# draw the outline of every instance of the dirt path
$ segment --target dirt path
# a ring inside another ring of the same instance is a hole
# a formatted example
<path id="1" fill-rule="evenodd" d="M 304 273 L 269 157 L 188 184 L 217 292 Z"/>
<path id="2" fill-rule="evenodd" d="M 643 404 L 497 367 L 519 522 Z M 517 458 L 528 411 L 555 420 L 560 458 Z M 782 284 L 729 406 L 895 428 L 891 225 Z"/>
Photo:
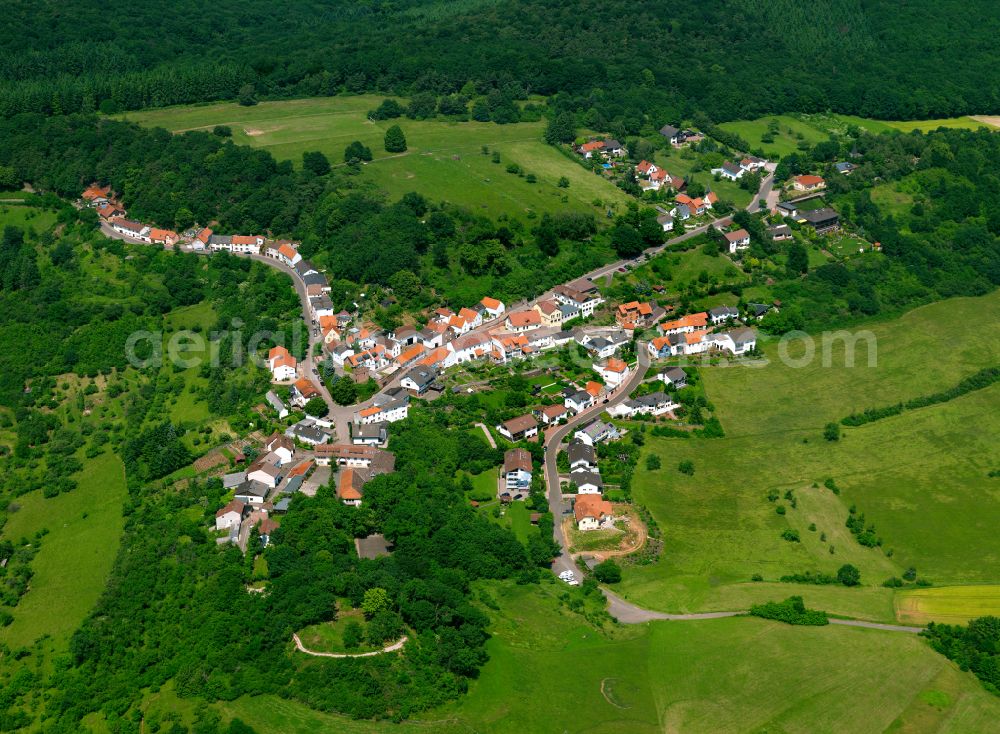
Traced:
<path id="1" fill-rule="evenodd" d="M 307 649 L 302 643 L 297 633 L 293 633 L 293 639 L 298 650 L 306 654 L 319 657 L 340 658 L 365 657 L 369 657 L 401 650 L 409 638 L 405 635 L 397 641 L 379 650 L 370 652 L 360 653 L 334 653 L 314 651 Z"/>
<path id="2" fill-rule="evenodd" d="M 497 447 L 495 440 L 485 424 L 479 423 L 474 424 L 481 428 L 491 448 L 496 449 Z"/>

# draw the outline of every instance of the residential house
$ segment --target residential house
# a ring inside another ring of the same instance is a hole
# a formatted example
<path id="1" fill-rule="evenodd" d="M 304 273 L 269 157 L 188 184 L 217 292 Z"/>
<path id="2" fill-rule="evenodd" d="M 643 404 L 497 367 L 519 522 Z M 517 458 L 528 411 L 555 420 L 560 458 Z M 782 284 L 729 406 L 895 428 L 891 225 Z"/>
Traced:
<path id="1" fill-rule="evenodd" d="M 401 351 L 399 355 L 395 358 L 399 367 L 406 367 L 420 359 L 427 351 L 421 342 L 408 347 L 405 351 Z"/>
<path id="2" fill-rule="evenodd" d="M 708 323 L 708 314 L 704 312 L 693 313 L 680 318 L 662 323 L 657 326 L 657 331 L 663 336 L 676 333 L 687 333 L 698 329 L 702 329 L 706 327 Z"/>
<path id="3" fill-rule="evenodd" d="M 821 176 L 807 174 L 797 176 L 792 179 L 792 186 L 795 191 L 812 191 L 824 189 L 826 185 L 825 181 Z"/>
<path id="4" fill-rule="evenodd" d="M 487 334 L 477 333 L 466 335 L 448 343 L 446 349 L 454 355 L 448 366 L 459 364 L 484 358 L 493 351 L 493 338 Z"/>
<path id="5" fill-rule="evenodd" d="M 781 224 L 775 226 L 769 227 L 768 231 L 773 241 L 782 241 L 792 239 L 793 235 L 791 228 L 786 224 Z"/>
<path id="6" fill-rule="evenodd" d="M 576 485 L 578 494 L 595 494 L 600 495 L 603 491 L 603 482 L 599 472 L 581 469 L 572 471 L 570 475 L 570 482 Z"/>
<path id="7" fill-rule="evenodd" d="M 307 295 L 311 297 L 320 295 L 325 292 L 329 292 L 331 287 L 325 275 L 315 272 L 311 272 L 302 277 L 302 280 L 307 289 Z"/>
<path id="8" fill-rule="evenodd" d="M 681 130 L 670 125 L 664 125 L 658 132 L 669 141 L 671 145 L 678 146 L 684 142 L 684 136 Z"/>
<path id="9" fill-rule="evenodd" d="M 624 329 L 631 330 L 638 328 L 648 328 L 665 315 L 665 310 L 654 303 L 632 301 L 618 305 L 616 312 L 616 322 Z"/>
<path id="10" fill-rule="evenodd" d="M 593 367 L 603 380 L 608 388 L 613 389 L 625 382 L 631 374 L 628 364 L 622 360 L 617 358 L 610 358 L 605 361 L 593 364 Z"/>
<path id="11" fill-rule="evenodd" d="M 835 170 L 839 173 L 846 176 L 850 174 L 857 166 L 850 162 L 839 162 L 834 165 Z"/>
<path id="12" fill-rule="evenodd" d="M 783 217 L 789 217 L 787 218 L 797 219 L 799 211 L 798 206 L 794 201 L 788 201 L 786 202 L 779 202 L 776 206 L 776 212 Z"/>
<path id="13" fill-rule="evenodd" d="M 319 270 L 309 260 L 302 259 L 295 264 L 294 269 L 301 279 L 310 274 L 318 274 Z"/>
<path id="14" fill-rule="evenodd" d="M 586 159 L 592 158 L 595 154 L 599 154 L 603 152 L 603 148 L 604 146 L 602 141 L 591 141 L 580 145 L 576 151 Z"/>
<path id="15" fill-rule="evenodd" d="M 754 156 L 750 155 L 743 158 L 740 162 L 739 167 L 748 172 L 752 172 L 764 169 L 767 163 L 767 160 Z"/>
<path id="16" fill-rule="evenodd" d="M 489 297 L 485 297 L 479 302 L 483 309 L 483 321 L 491 321 L 500 317 L 505 311 L 505 304 L 499 300 Z"/>
<path id="17" fill-rule="evenodd" d="M 625 401 L 612 407 L 608 412 L 611 416 L 622 418 L 642 415 L 659 416 L 677 408 L 680 405 L 664 392 L 660 391 Z"/>
<path id="18" fill-rule="evenodd" d="M 585 390 L 579 390 L 569 395 L 564 398 L 564 407 L 575 414 L 578 414 L 594 405 L 595 401 L 595 397 Z"/>
<path id="19" fill-rule="evenodd" d="M 404 376 L 400 382 L 400 386 L 409 391 L 411 395 L 418 396 L 424 395 L 437 378 L 437 372 L 432 368 L 418 366 L 411 370 Z"/>
<path id="20" fill-rule="evenodd" d="M 314 320 L 325 316 L 330 316 L 334 315 L 335 309 L 333 302 L 326 293 L 317 297 L 310 299 L 310 304 Z"/>
<path id="21" fill-rule="evenodd" d="M 668 385 L 672 385 L 677 389 L 685 388 L 687 384 L 687 373 L 679 367 L 665 369 L 658 373 L 656 378 Z"/>
<path id="22" fill-rule="evenodd" d="M 714 334 L 711 338 L 716 348 L 727 351 L 735 355 L 740 355 L 754 350 L 756 345 L 756 334 L 752 329 L 746 328 L 730 330 L 722 333 Z"/>
<path id="23" fill-rule="evenodd" d="M 607 139 L 603 141 L 601 151 L 608 157 L 621 157 L 625 155 L 626 151 L 622 143 L 615 139 Z"/>
<path id="24" fill-rule="evenodd" d="M 598 467 L 596 453 L 593 446 L 577 439 L 573 439 L 569 444 L 567 450 L 567 457 L 571 471 L 583 470 L 592 471 L 596 471 Z"/>
<path id="25" fill-rule="evenodd" d="M 539 314 L 541 326 L 546 327 L 558 327 L 562 325 L 563 320 L 559 302 L 553 299 L 540 301 L 532 307 Z"/>
<path id="26" fill-rule="evenodd" d="M 598 419 L 592 422 L 582 429 L 578 430 L 574 433 L 574 439 L 577 439 L 592 446 L 598 443 L 615 440 L 620 437 L 617 430 L 612 424 L 606 423 Z"/>
<path id="27" fill-rule="evenodd" d="M 109 221 L 114 230 L 128 237 L 149 243 L 149 234 L 151 228 L 141 223 L 119 217 Z"/>
<path id="28" fill-rule="evenodd" d="M 743 176 L 746 172 L 741 166 L 730 161 L 725 161 L 720 168 L 712 169 L 710 173 L 732 181 L 736 181 Z"/>
<path id="29" fill-rule="evenodd" d="M 534 412 L 544 425 L 552 425 L 557 423 L 568 416 L 567 407 L 562 404 L 554 404 L 542 407 Z"/>
<path id="30" fill-rule="evenodd" d="M 536 329 L 542 327 L 541 317 L 539 311 L 533 309 L 527 311 L 513 312 L 508 315 L 505 323 L 505 327 L 508 331 L 523 332 Z"/>
<path id="31" fill-rule="evenodd" d="M 708 310 L 709 319 L 713 325 L 718 325 L 730 320 L 735 319 L 739 317 L 739 312 L 736 308 L 728 306 L 720 306 Z"/>
<path id="32" fill-rule="evenodd" d="M 84 190 L 81 195 L 82 200 L 90 207 L 100 207 L 109 202 L 111 194 L 111 186 L 101 186 L 97 183 L 93 183 Z"/>
<path id="33" fill-rule="evenodd" d="M 574 514 L 578 529 L 582 531 L 596 530 L 611 525 L 613 521 L 613 508 L 611 502 L 602 499 L 601 495 L 586 494 L 577 496 L 574 506 Z"/>
<path id="34" fill-rule="evenodd" d="M 383 423 L 373 423 L 371 424 L 360 425 L 354 424 L 351 427 L 351 441 L 353 445 L 372 446 L 380 446 L 386 444 L 388 437 L 387 425 Z"/>
<path id="35" fill-rule="evenodd" d="M 268 245 L 265 254 L 269 257 L 279 260 L 287 266 L 293 268 L 302 258 L 293 243 L 285 241 L 286 242 L 275 242 Z"/>
<path id="36" fill-rule="evenodd" d="M 261 505 L 265 502 L 268 492 L 275 487 L 277 483 L 264 482 L 254 479 L 249 479 L 237 487 L 234 494 L 234 500 L 240 501 L 246 505 Z"/>
<path id="37" fill-rule="evenodd" d="M 229 530 L 233 528 L 239 528 L 246 508 L 246 504 L 240 500 L 234 499 L 216 512 L 216 516 L 215 524 L 216 530 Z"/>
<path id="38" fill-rule="evenodd" d="M 561 303 L 576 307 L 579 311 L 582 317 L 587 318 L 592 315 L 597 305 L 604 302 L 604 299 L 600 297 L 596 289 L 592 287 L 585 292 L 574 289 L 564 285 L 558 285 L 553 290 L 554 298 Z"/>
<path id="39" fill-rule="evenodd" d="M 126 213 L 125 209 L 115 202 L 110 200 L 109 202 L 97 208 L 98 213 L 101 218 L 107 221 L 116 217 L 123 217 Z"/>
<path id="40" fill-rule="evenodd" d="M 639 176 L 648 178 L 653 174 L 660 170 L 655 164 L 646 160 L 642 160 L 636 167 L 636 174 Z"/>
<path id="41" fill-rule="evenodd" d="M 506 421 L 495 427 L 501 436 L 512 442 L 531 439 L 538 435 L 538 423 L 532 414 L 526 414 Z"/>
<path id="42" fill-rule="evenodd" d="M 274 391 L 268 391 L 266 394 L 266 400 L 271 407 L 277 412 L 279 420 L 283 419 L 289 415 L 289 409 Z"/>
<path id="43" fill-rule="evenodd" d="M 241 484 L 246 481 L 246 471 L 241 471 L 227 474 L 222 477 L 222 482 L 224 490 L 229 490 L 234 489 Z"/>
<path id="44" fill-rule="evenodd" d="M 363 409 L 355 414 L 354 422 L 362 425 L 381 422 L 390 423 L 405 419 L 408 415 L 409 403 L 409 396 L 401 387 L 376 396 L 371 407 Z"/>
<path id="45" fill-rule="evenodd" d="M 295 446 L 292 439 L 279 433 L 273 433 L 264 443 L 265 450 L 276 456 L 280 465 L 285 465 L 291 462 L 295 452 Z"/>
<path id="46" fill-rule="evenodd" d="M 505 493 L 509 500 L 524 500 L 530 492 L 533 470 L 531 453 L 522 448 L 514 448 L 505 452 L 502 473 L 504 484 L 503 491 L 499 494 L 502 500 Z"/>
<path id="47" fill-rule="evenodd" d="M 741 228 L 733 232 L 723 233 L 728 245 L 730 254 L 738 251 L 748 249 L 750 245 L 750 236 L 747 230 Z"/>
<path id="48" fill-rule="evenodd" d="M 817 209 L 802 211 L 800 215 L 805 225 L 812 227 L 818 234 L 822 234 L 839 229 L 839 215 L 834 209 L 827 207 Z"/>
<path id="49" fill-rule="evenodd" d="M 281 346 L 276 346 L 269 351 L 268 358 L 268 367 L 272 373 L 272 379 L 278 382 L 290 380 L 295 378 L 296 374 L 297 361 L 291 355 L 285 347 Z"/>
<path id="50" fill-rule="evenodd" d="M 337 497 L 346 505 L 357 507 L 361 506 L 363 497 L 363 489 L 369 478 L 365 469 L 357 468 L 344 468 L 338 473 L 337 482 Z"/>
<path id="51" fill-rule="evenodd" d="M 314 446 L 328 443 L 331 439 L 330 434 L 320 428 L 314 419 L 304 419 L 286 429 L 285 436 L 302 442 L 310 446 Z"/>
<path id="52" fill-rule="evenodd" d="M 674 216 L 670 213 L 664 213 L 657 216 L 656 220 L 663 232 L 668 232 L 674 230 Z"/>
<path id="53" fill-rule="evenodd" d="M 314 448 L 315 459 L 317 466 L 328 466 L 332 464 L 356 468 L 372 468 L 379 469 L 383 473 L 391 472 L 394 467 L 394 455 L 389 452 L 365 445 L 339 444 L 322 444 Z"/>
<path id="54" fill-rule="evenodd" d="M 304 377 L 299 379 L 290 387 L 291 403 L 298 407 L 303 407 L 313 398 L 322 396 L 319 390 L 310 379 Z"/>
<path id="55" fill-rule="evenodd" d="M 764 316 L 774 308 L 771 304 L 753 303 L 749 303 L 747 306 L 747 318 L 751 318 L 758 321 L 764 318 Z"/>

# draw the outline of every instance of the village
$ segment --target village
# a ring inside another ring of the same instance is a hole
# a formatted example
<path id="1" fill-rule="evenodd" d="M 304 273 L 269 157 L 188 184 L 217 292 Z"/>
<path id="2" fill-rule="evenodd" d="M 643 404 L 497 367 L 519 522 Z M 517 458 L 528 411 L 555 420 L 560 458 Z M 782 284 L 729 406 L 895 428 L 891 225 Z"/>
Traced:
<path id="1" fill-rule="evenodd" d="M 343 504 L 361 506 L 365 484 L 374 476 L 393 471 L 394 457 L 387 449 L 391 424 L 406 419 L 414 400 L 434 400 L 448 390 L 469 390 L 455 377 L 474 364 L 508 368 L 568 349 L 583 366 L 569 374 L 553 374 L 555 392 L 541 393 L 536 407 L 484 430 L 490 442 L 510 445 L 496 474 L 496 500 L 502 505 L 527 500 L 539 468 L 524 445 L 542 442 L 546 451 L 545 482 L 553 515 L 570 523 L 555 532 L 565 548 L 570 547 L 566 534 L 615 529 L 630 520 L 626 507 L 607 498 L 595 447 L 616 441 L 629 432 L 630 421 L 676 421 L 686 410 L 677 397 L 690 379 L 682 364 L 693 359 L 742 359 L 756 354 L 757 334 L 752 325 L 779 309 L 779 303 L 749 303 L 742 309 L 724 305 L 688 314 L 661 300 L 607 303 L 597 283 L 634 267 L 637 261 L 616 264 L 556 287 L 514 308 L 490 296 L 455 310 L 440 306 L 413 324 L 383 331 L 356 313 L 334 309 L 327 275 L 300 254 L 297 242 L 254 235 L 220 235 L 203 226 L 180 234 L 127 219 L 125 210 L 109 189 L 95 184 L 82 193 L 82 204 L 96 209 L 105 229 L 126 240 L 203 254 L 222 252 L 258 259 L 289 273 L 303 297 L 303 315 L 312 336 L 308 360 L 298 361 L 285 346 L 274 345 L 265 359 L 274 387 L 266 396 L 267 405 L 281 421 L 291 421 L 286 430 L 267 439 L 254 462 L 222 479 L 233 498 L 217 513 L 218 542 L 232 542 L 245 549 L 252 529 L 265 545 L 294 491 L 313 491 L 327 481 Z M 599 139 L 575 147 L 581 158 L 611 173 L 625 165 L 644 193 L 656 193 L 657 223 L 665 234 L 683 229 L 685 236 L 706 232 L 720 239 L 720 249 L 735 259 L 751 247 L 751 234 L 714 211 L 721 201 L 709 185 L 689 196 L 687 180 L 648 160 L 627 164 L 628 151 L 615 139 Z M 774 164 L 751 154 L 710 171 L 716 181 L 738 181 L 747 174 L 762 177 L 759 195 L 747 208 L 764 210 L 767 237 L 776 242 L 793 237 L 789 221 L 823 234 L 839 228 L 838 214 L 822 203 L 823 177 L 807 174 L 794 176 L 781 191 L 772 190 Z M 375 380 L 377 394 L 352 406 L 335 405 L 317 367 L 321 363 L 329 374 L 359 382 Z M 703 134 L 666 126 L 659 132 L 675 150 L 700 142 Z M 321 398 L 328 406 L 327 414 L 298 417 L 308 403 Z M 572 559 L 560 576 L 568 583 L 577 583 Z M 854 165 L 845 161 L 835 169 L 848 176 Z"/>

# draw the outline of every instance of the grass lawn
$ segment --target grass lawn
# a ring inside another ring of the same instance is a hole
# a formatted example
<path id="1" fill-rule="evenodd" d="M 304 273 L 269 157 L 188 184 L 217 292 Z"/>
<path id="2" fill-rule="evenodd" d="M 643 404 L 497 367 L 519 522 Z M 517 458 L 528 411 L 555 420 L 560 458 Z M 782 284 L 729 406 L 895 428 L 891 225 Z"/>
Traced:
<path id="1" fill-rule="evenodd" d="M 904 191 L 899 190 L 898 184 L 882 184 L 871 188 L 871 199 L 879 208 L 887 214 L 897 216 L 908 211 L 912 205 L 914 200 L 912 195 Z"/>
<path id="2" fill-rule="evenodd" d="M 473 487 L 473 491 L 468 494 L 468 498 L 482 502 L 491 500 L 496 498 L 497 494 L 497 469 L 493 468 L 478 474 L 469 474 L 459 469 L 459 475 L 466 474 L 470 477 Z"/>
<path id="3" fill-rule="evenodd" d="M 920 588 L 898 592 L 895 598 L 897 614 L 900 620 L 912 623 L 925 624 L 931 621 L 952 624 L 962 624 L 973 618 L 989 615 L 1000 616 L 1000 585 L 968 585 L 958 586 Z"/>
<path id="4" fill-rule="evenodd" d="M 628 197 L 611 183 L 587 171 L 541 141 L 545 122 L 528 122 L 509 125 L 438 120 L 419 121 L 404 119 L 374 122 L 367 119 L 367 112 L 381 103 L 382 96 L 360 96 L 269 102 L 246 108 L 233 103 L 165 108 L 126 114 L 127 119 L 149 126 L 160 126 L 175 132 L 229 125 L 235 142 L 268 149 L 279 159 L 288 159 L 300 164 L 303 151 L 322 150 L 334 165 L 342 162 L 344 149 L 352 141 L 359 140 L 371 149 L 375 160 L 363 168 L 363 174 L 395 198 L 414 190 L 436 201 L 447 201 L 494 215 L 524 216 L 528 211 L 586 211 L 602 215 L 607 204 L 624 205 Z M 388 154 L 383 147 L 384 130 L 397 123 L 403 129 L 409 148 L 405 154 Z M 515 163 L 538 178 L 534 184 L 505 170 L 507 163 Z M 480 151 L 484 144 L 501 155 L 501 164 L 495 164 Z M 556 186 L 559 177 L 569 178 L 570 186 L 564 190 Z M 605 203 L 594 207 L 595 198 Z"/>
<path id="5" fill-rule="evenodd" d="M 1000 419 L 1000 386 L 845 432 L 839 443 L 828 443 L 821 437 L 823 425 L 855 411 L 945 389 L 980 368 L 1000 363 L 1000 292 L 980 298 L 951 300 L 914 310 L 898 320 L 872 326 L 878 345 L 878 367 L 867 367 L 862 346 L 857 367 L 847 368 L 837 355 L 829 368 L 819 360 L 799 370 L 782 365 L 773 344 L 764 346 L 773 363 L 761 369 L 702 369 L 703 383 L 727 434 L 723 439 L 647 439 L 646 450 L 664 456 L 663 469 L 650 473 L 641 459 L 633 484 L 635 498 L 650 508 L 664 532 L 665 550 L 655 565 L 627 568 L 622 593 L 639 603 L 670 610 L 740 608 L 760 597 L 748 581 L 757 572 L 770 582 L 785 574 L 810 570 L 832 573 L 846 561 L 859 566 L 867 590 L 797 588 L 809 599 L 820 593 L 829 596 L 827 611 L 879 619 L 891 618 L 891 593 L 877 586 L 911 565 L 936 584 L 992 582 L 1000 577 L 1000 553 L 993 537 L 1000 515 L 1000 486 L 987 477 Z M 882 550 L 861 548 L 843 529 L 849 505 L 856 504 L 895 555 L 888 559 Z M 795 491 L 797 510 L 782 498 L 774 504 L 765 498 L 770 490 Z M 811 486 L 833 477 L 843 494 Z M 693 460 L 696 471 L 689 477 L 677 471 L 679 461 Z M 779 537 L 786 528 L 799 531 L 801 542 L 789 542 Z M 927 360 L 927 344 L 950 343 Z M 786 516 L 776 514 L 776 504 L 787 505 Z"/>
<path id="6" fill-rule="evenodd" d="M 755 120 L 735 121 L 719 124 L 722 129 L 738 134 L 748 142 L 751 148 L 762 148 L 769 158 L 781 157 L 798 151 L 798 144 L 804 140 L 812 145 L 828 139 L 828 135 L 821 130 L 795 117 L 784 115 L 773 115 Z M 779 132 L 774 135 L 774 143 L 762 143 L 761 138 L 768 130 L 769 123 L 773 120 L 777 120 L 779 124 Z"/>
<path id="7" fill-rule="evenodd" d="M 113 564 L 123 526 L 121 510 L 126 493 L 124 471 L 121 461 L 109 451 L 95 458 L 84 460 L 84 468 L 76 478 L 80 485 L 71 492 L 46 500 L 40 492 L 33 492 L 15 500 L 20 509 L 10 515 L 2 536 L 15 542 L 22 537 L 31 537 L 38 529 L 47 528 L 50 532 L 42 538 L 40 550 L 31 565 L 34 572 L 28 591 L 13 610 L 14 622 L 0 631 L 0 641 L 11 647 L 28 646 L 44 635 L 51 636 L 44 644 L 47 650 L 58 653 L 63 651 L 69 638 L 97 601 Z"/>
<path id="8" fill-rule="evenodd" d="M 515 501 L 508 505 L 505 515 L 511 529 L 520 542 L 526 543 L 529 535 L 532 531 L 532 527 L 530 521 L 530 513 L 524 501 Z"/>
<path id="9" fill-rule="evenodd" d="M 39 233 L 49 230 L 57 221 L 56 213 L 34 207 L 8 204 L 1 204 L 0 209 L 0 228 L 7 226 L 16 226 L 24 230 L 31 229 Z"/>
<path id="10" fill-rule="evenodd" d="M 564 587 L 546 583 L 539 587 L 505 584 L 490 588 L 501 610 L 490 610 L 493 636 L 487 644 L 490 659 L 463 699 L 400 724 L 359 722 L 314 712 L 297 703 L 272 697 L 242 698 L 218 705 L 226 719 L 237 715 L 260 730 L 280 734 L 384 732 L 403 734 L 432 731 L 444 734 L 547 732 L 649 734 L 656 732 L 849 732 L 863 734 L 897 731 L 985 733 L 995 729 L 1000 701 L 983 690 L 971 674 L 963 673 L 916 636 L 838 627 L 802 628 L 750 618 L 658 623 L 601 633 L 555 602 Z"/>

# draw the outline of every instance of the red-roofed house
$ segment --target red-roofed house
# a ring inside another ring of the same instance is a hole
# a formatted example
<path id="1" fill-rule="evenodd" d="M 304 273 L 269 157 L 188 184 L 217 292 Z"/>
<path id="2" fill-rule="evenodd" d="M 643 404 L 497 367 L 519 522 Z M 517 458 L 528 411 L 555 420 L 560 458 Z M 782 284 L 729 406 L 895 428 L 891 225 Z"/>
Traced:
<path id="1" fill-rule="evenodd" d="M 631 373 L 628 364 L 622 360 L 617 358 L 610 358 L 602 363 L 596 363 L 592 366 L 605 382 L 606 386 L 613 389 L 625 382 Z"/>
<path id="2" fill-rule="evenodd" d="M 110 198 L 111 186 L 101 186 L 95 183 L 87 187 L 81 194 L 81 198 L 88 203 L 88 206 L 99 206 L 108 202 Z"/>
<path id="3" fill-rule="evenodd" d="M 500 317 L 505 311 L 505 307 L 504 303 L 496 299 L 489 297 L 484 297 L 480 302 L 483 308 L 484 312 L 482 317 L 484 321 L 490 321 Z"/>
<path id="4" fill-rule="evenodd" d="M 284 346 L 276 346 L 269 351 L 268 360 L 268 366 L 272 373 L 272 377 L 274 381 L 287 381 L 295 378 L 297 362 Z"/>
<path id="5" fill-rule="evenodd" d="M 510 331 L 521 332 L 533 330 L 541 327 L 541 318 L 539 312 L 534 310 L 514 312 L 509 314 L 505 322 L 506 329 Z"/>
<path id="6" fill-rule="evenodd" d="M 124 209 L 115 202 L 111 201 L 98 208 L 97 210 L 100 217 L 105 220 L 109 220 L 113 218 L 122 216 L 126 213 Z"/>
<path id="7" fill-rule="evenodd" d="M 734 253 L 740 250 L 744 250 L 750 248 L 750 236 L 747 230 L 741 228 L 733 232 L 724 233 L 724 236 L 729 246 L 729 252 Z"/>
<path id="8" fill-rule="evenodd" d="M 810 191 L 823 189 L 826 186 L 825 181 L 822 177 L 814 175 L 802 175 L 792 178 L 793 189 L 797 191 Z"/>
<path id="9" fill-rule="evenodd" d="M 600 494 L 580 494 L 575 498 L 574 513 L 579 530 L 585 531 L 600 529 L 604 524 L 609 523 L 613 520 L 613 508 L 611 502 L 603 499 Z"/>
<path id="10" fill-rule="evenodd" d="M 303 259 L 291 242 L 275 242 L 268 246 L 266 250 L 267 256 L 278 260 L 290 267 L 292 267 Z"/>
<path id="11" fill-rule="evenodd" d="M 149 238 L 152 243 L 157 244 L 161 244 L 167 247 L 173 246 L 179 239 L 179 237 L 177 233 L 171 230 L 152 228 L 149 233 Z"/>

